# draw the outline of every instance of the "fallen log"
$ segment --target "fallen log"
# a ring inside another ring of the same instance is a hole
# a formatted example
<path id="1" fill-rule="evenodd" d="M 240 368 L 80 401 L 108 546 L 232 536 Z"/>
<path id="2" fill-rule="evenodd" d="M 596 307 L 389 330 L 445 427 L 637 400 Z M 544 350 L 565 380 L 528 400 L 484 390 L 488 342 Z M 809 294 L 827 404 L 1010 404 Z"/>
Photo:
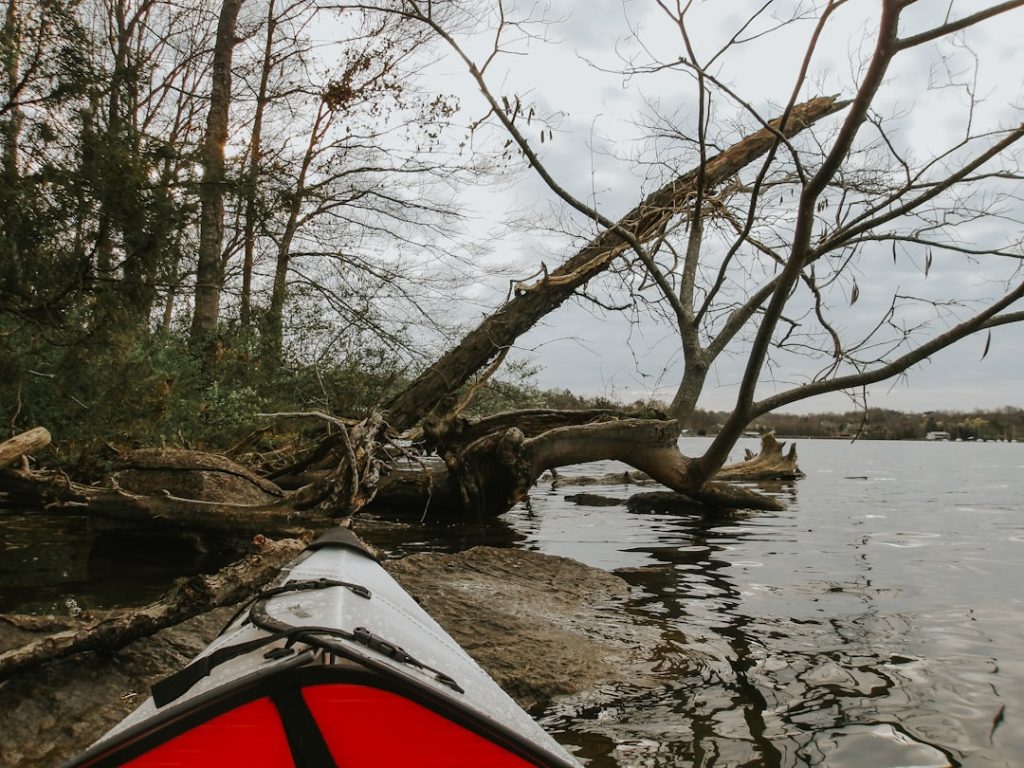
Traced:
<path id="1" fill-rule="evenodd" d="M 0 681 L 6 680 L 16 673 L 82 652 L 99 650 L 110 651 L 217 607 L 236 603 L 252 596 L 260 587 L 268 582 L 305 547 L 307 542 L 295 539 L 272 541 L 257 536 L 256 546 L 261 550 L 224 568 L 215 575 L 199 575 L 179 580 L 171 590 L 159 600 L 144 607 L 108 612 L 97 619 L 55 633 L 0 653 Z M 12 623 L 23 628 L 25 624 L 15 619 Z"/>
<path id="2" fill-rule="evenodd" d="M 206 531 L 247 536 L 261 534 L 279 537 L 297 536 L 307 531 L 325 529 L 336 523 L 333 516 L 315 506 L 301 511 L 297 510 L 290 497 L 263 504 L 241 504 L 182 498 L 170 494 L 150 495 L 133 493 L 114 485 L 110 487 L 84 485 L 71 481 L 63 472 L 8 470 L 0 473 L 0 486 L 7 495 L 6 503 L 30 510 L 41 510 L 49 514 L 84 515 L 127 523 L 153 525 L 164 528 L 202 532 Z"/>
<path id="3" fill-rule="evenodd" d="M 688 474 L 691 459 L 681 454 L 678 447 L 679 425 L 673 420 L 623 419 L 550 429 L 531 439 L 514 427 L 482 437 L 458 453 L 445 456 L 445 468 L 392 470 L 383 479 L 370 510 L 385 509 L 397 494 L 400 499 L 399 506 L 424 510 L 424 515 L 491 517 L 500 515 L 525 498 L 543 472 L 563 466 L 603 460 L 621 461 L 671 489 L 714 507 L 741 508 L 778 511 L 785 508 L 778 500 L 748 489 L 713 481 L 696 488 Z"/>
<path id="4" fill-rule="evenodd" d="M 37 427 L 19 434 L 0 444 L 0 468 L 5 467 L 21 457 L 39 450 L 50 443 L 51 437 L 49 431 L 42 427 Z"/>

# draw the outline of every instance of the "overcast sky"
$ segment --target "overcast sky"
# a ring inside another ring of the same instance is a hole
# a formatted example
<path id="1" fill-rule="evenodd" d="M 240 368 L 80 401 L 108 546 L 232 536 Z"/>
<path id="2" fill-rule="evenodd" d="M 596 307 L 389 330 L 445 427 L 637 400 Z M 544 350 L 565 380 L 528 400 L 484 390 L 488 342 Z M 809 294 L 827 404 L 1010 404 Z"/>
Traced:
<path id="1" fill-rule="evenodd" d="M 652 147 L 642 126 L 655 112 L 687 132 L 695 128 L 696 89 L 693 80 L 676 71 L 641 77 L 620 74 L 628 63 L 669 62 L 685 53 L 679 34 L 652 0 L 554 0 L 540 12 L 557 23 L 534 29 L 546 38 L 510 45 L 515 54 L 497 60 L 487 72 L 495 93 L 519 97 L 554 129 L 554 141 L 537 143 L 539 122 L 530 129 L 545 164 L 560 184 L 613 219 L 627 211 L 665 179 L 634 160 Z M 1019 44 L 1024 10 L 1018 10 L 955 38 L 900 55 L 875 105 L 881 114 L 894 117 L 893 142 L 921 160 L 957 140 L 971 126 L 975 132 L 1018 125 L 1024 100 L 1024 50 Z M 657 397 L 670 399 L 681 372 L 679 345 L 671 327 L 647 315 L 633 318 L 574 302 L 561 308 L 520 340 L 516 356 L 536 364 L 539 386 L 629 399 Z M 1024 328 L 1008 327 L 994 330 L 990 351 L 982 361 L 985 337 L 972 337 L 910 370 L 906 377 L 869 387 L 869 405 L 907 410 L 954 409 L 1024 405 Z M 921 261 L 908 254 L 894 264 L 887 244 L 884 259 L 865 255 L 855 273 L 860 297 L 854 306 L 834 295 L 836 326 L 851 332 L 874 325 L 897 291 L 904 294 L 982 302 L 1012 280 L 1017 261 L 1009 258 L 971 261 L 945 253 L 936 254 L 926 277 Z M 786 26 L 727 53 L 713 68 L 716 75 L 762 113 L 773 116 L 788 97 L 815 21 L 809 20 Z M 802 98 L 828 93 L 852 95 L 859 68 L 870 53 L 879 2 L 853 1 L 843 7 L 823 35 Z M 503 187 L 472 192 L 476 218 L 470 230 L 487 239 L 511 210 L 557 221 L 569 232 L 586 233 L 588 223 L 568 214 L 537 176 L 527 170 L 509 175 Z M 514 232 L 490 245 L 494 263 L 515 264 L 524 280 L 544 261 L 552 267 L 572 254 L 580 241 L 556 232 Z M 694 2 L 690 30 L 700 59 L 718 49 L 763 1 Z M 744 361 L 741 347 L 717 361 L 700 404 L 704 408 L 730 409 Z M 1021 212 L 1010 205 L 998 219 L 963 226 L 956 236 L 967 243 L 1020 242 Z M 461 95 L 466 119 L 486 112 L 459 63 L 447 59 L 433 67 L 431 86 Z M 507 279 L 468 286 L 462 294 L 478 317 L 501 303 Z M 940 23 L 951 3 L 922 0 L 904 17 L 903 35 Z M 783 360 L 771 373 L 784 384 L 803 381 L 822 365 L 799 358 Z M 735 104 L 717 94 L 712 134 L 734 141 Z M 812 3 L 778 2 L 750 30 L 761 31 Z M 789 410 L 816 411 L 850 407 L 851 400 L 838 394 L 793 405 Z M 491 38 L 480 36 L 463 38 L 476 55 L 484 56 Z M 988 3 L 953 2 L 953 18 L 974 12 Z M 931 307 L 907 316 L 913 321 L 937 315 Z M 765 376 L 758 398 L 780 386 Z M 980 102 L 967 111 L 969 87 Z"/>

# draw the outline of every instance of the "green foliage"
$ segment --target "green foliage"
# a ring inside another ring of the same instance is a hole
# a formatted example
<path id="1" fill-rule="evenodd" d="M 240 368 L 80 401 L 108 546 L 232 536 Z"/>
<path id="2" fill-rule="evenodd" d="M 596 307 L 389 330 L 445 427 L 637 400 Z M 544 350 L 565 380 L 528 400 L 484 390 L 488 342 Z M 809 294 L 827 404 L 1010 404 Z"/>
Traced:
<path id="1" fill-rule="evenodd" d="M 104 440 L 123 446 L 177 444 L 220 451 L 232 445 L 260 423 L 257 413 L 315 409 L 360 416 L 382 401 L 396 377 L 395 358 L 384 350 L 368 347 L 311 364 L 295 363 L 272 369 L 262 367 L 246 343 L 220 341 L 212 361 L 191 349 L 185 331 L 140 331 L 104 334 L 53 330 L 0 316 L 0 365 L 8 373 L 0 382 L 5 432 L 11 434 L 39 425 L 49 428 L 65 456 L 75 456 L 87 444 Z"/>

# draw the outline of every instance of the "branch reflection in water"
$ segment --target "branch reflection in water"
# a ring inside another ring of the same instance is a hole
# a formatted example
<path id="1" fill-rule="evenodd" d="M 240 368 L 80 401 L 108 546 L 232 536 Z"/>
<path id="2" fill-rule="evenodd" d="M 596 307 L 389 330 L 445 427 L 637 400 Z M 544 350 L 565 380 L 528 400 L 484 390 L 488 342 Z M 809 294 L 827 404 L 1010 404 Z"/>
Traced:
<path id="1" fill-rule="evenodd" d="M 567 504 L 559 493 L 537 493 L 531 514 L 519 509 L 509 516 L 512 525 L 527 535 L 527 545 L 617 571 L 636 589 L 631 609 L 638 620 L 657 626 L 664 637 L 657 657 L 650 660 L 653 685 L 627 680 L 583 701 L 563 701 L 547 710 L 545 722 L 594 766 L 832 766 L 842 768 L 901 766 L 1017 765 L 1024 752 L 1024 734 L 1003 725 L 1005 711 L 1023 707 L 1024 658 L 1017 635 L 1024 608 L 1014 577 L 1021 561 L 1024 523 L 1015 499 L 1023 490 L 1024 446 L 1006 444 L 801 442 L 801 463 L 807 479 L 767 489 L 788 503 L 788 512 L 721 517 L 628 513 L 624 507 L 589 508 Z M 624 499 L 637 488 L 606 486 L 587 490 Z"/>

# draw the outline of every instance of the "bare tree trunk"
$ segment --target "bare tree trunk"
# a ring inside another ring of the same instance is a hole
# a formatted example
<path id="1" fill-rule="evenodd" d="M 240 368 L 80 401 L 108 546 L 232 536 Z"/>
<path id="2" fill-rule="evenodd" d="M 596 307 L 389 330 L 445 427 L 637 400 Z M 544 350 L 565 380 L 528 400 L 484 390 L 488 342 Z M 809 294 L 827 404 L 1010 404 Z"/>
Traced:
<path id="1" fill-rule="evenodd" d="M 614 230 L 606 230 L 558 268 L 533 285 L 521 287 L 513 298 L 486 319 L 385 406 L 386 418 L 393 429 L 406 429 L 461 387 L 492 358 L 570 297 L 577 289 L 608 268 L 612 261 L 630 247 L 627 241 Z M 844 108 L 847 104 L 832 97 L 818 97 L 794 108 L 786 125 L 781 128 L 775 120 L 771 127 L 757 131 L 708 161 L 704 168 L 691 170 L 653 193 L 617 223 L 641 243 L 651 240 L 686 204 L 695 193 L 698 179 L 702 177 L 706 187 L 714 187 L 772 148 L 781 134 L 791 137 L 818 120 Z"/>
<path id="2" fill-rule="evenodd" d="M 8 0 L 2 33 L 0 50 L 5 58 L 5 84 L 7 89 L 8 101 L 1 161 L 4 188 L 0 196 L 0 200 L 6 209 L 3 218 L 9 231 L 2 241 L 3 245 L 0 256 L 6 263 L 0 269 L 7 278 L 0 286 L 10 289 L 20 289 L 21 275 L 21 259 L 18 245 L 22 219 L 17 201 L 20 176 L 19 162 L 19 150 L 22 125 L 22 111 L 17 99 L 21 76 L 21 32 L 19 20 L 20 13 L 19 0 Z"/>
<path id="3" fill-rule="evenodd" d="M 237 18 L 244 0 L 223 0 L 214 46 L 210 104 L 203 150 L 203 177 L 200 187 L 201 209 L 195 304 L 191 333 L 192 342 L 201 344 L 207 341 L 215 329 L 219 315 L 220 299 L 224 276 L 221 256 L 224 228 L 225 147 L 228 133 L 228 119 L 231 96 L 231 68 Z"/>
<path id="4" fill-rule="evenodd" d="M 287 286 L 292 244 L 300 225 L 300 218 L 306 194 L 306 180 L 318 146 L 330 121 L 330 110 L 322 100 L 311 129 L 307 146 L 289 205 L 288 218 L 278 244 L 274 278 L 269 306 L 267 310 L 263 332 L 264 339 L 263 350 L 264 362 L 275 366 L 280 362 L 283 343 L 283 320 L 284 308 L 287 297 Z"/>
<path id="5" fill-rule="evenodd" d="M 549 429 L 534 437 L 527 439 L 520 430 L 513 428 L 499 431 L 479 439 L 456 455 L 445 457 L 450 477 L 435 476 L 433 482 L 449 499 L 459 492 L 462 514 L 499 515 L 526 498 L 530 489 L 545 469 L 604 460 L 616 460 L 631 466 L 671 489 L 704 503 L 717 506 L 778 510 L 784 506 L 772 498 L 745 489 L 714 482 L 696 486 L 689 480 L 689 467 L 693 460 L 681 454 L 678 447 L 679 425 L 673 420 L 623 419 Z M 376 503 L 387 504 L 387 495 L 394 493 L 412 499 L 413 488 L 393 480 L 389 485 L 382 484 Z"/>
<path id="6" fill-rule="evenodd" d="M 13 184 L 19 176 L 19 147 L 22 119 L 21 109 L 17 98 L 21 72 L 21 34 L 19 20 L 19 0 L 8 0 L 2 36 L 3 46 L 6 60 L 5 75 L 9 103 L 4 135 L 3 159 L 3 172 L 5 180 L 8 184 Z"/>
<path id="7" fill-rule="evenodd" d="M 257 216 L 256 201 L 259 174 L 262 155 L 262 132 L 263 116 L 267 101 L 267 94 L 270 71 L 273 64 L 273 46 L 275 30 L 277 25 L 274 0 L 269 0 L 268 5 L 266 35 L 252 131 L 246 193 L 246 204 L 244 224 L 244 246 L 240 315 L 240 323 L 243 329 L 248 330 L 251 325 L 252 291 L 252 276 L 254 265 L 256 220 Z"/>

